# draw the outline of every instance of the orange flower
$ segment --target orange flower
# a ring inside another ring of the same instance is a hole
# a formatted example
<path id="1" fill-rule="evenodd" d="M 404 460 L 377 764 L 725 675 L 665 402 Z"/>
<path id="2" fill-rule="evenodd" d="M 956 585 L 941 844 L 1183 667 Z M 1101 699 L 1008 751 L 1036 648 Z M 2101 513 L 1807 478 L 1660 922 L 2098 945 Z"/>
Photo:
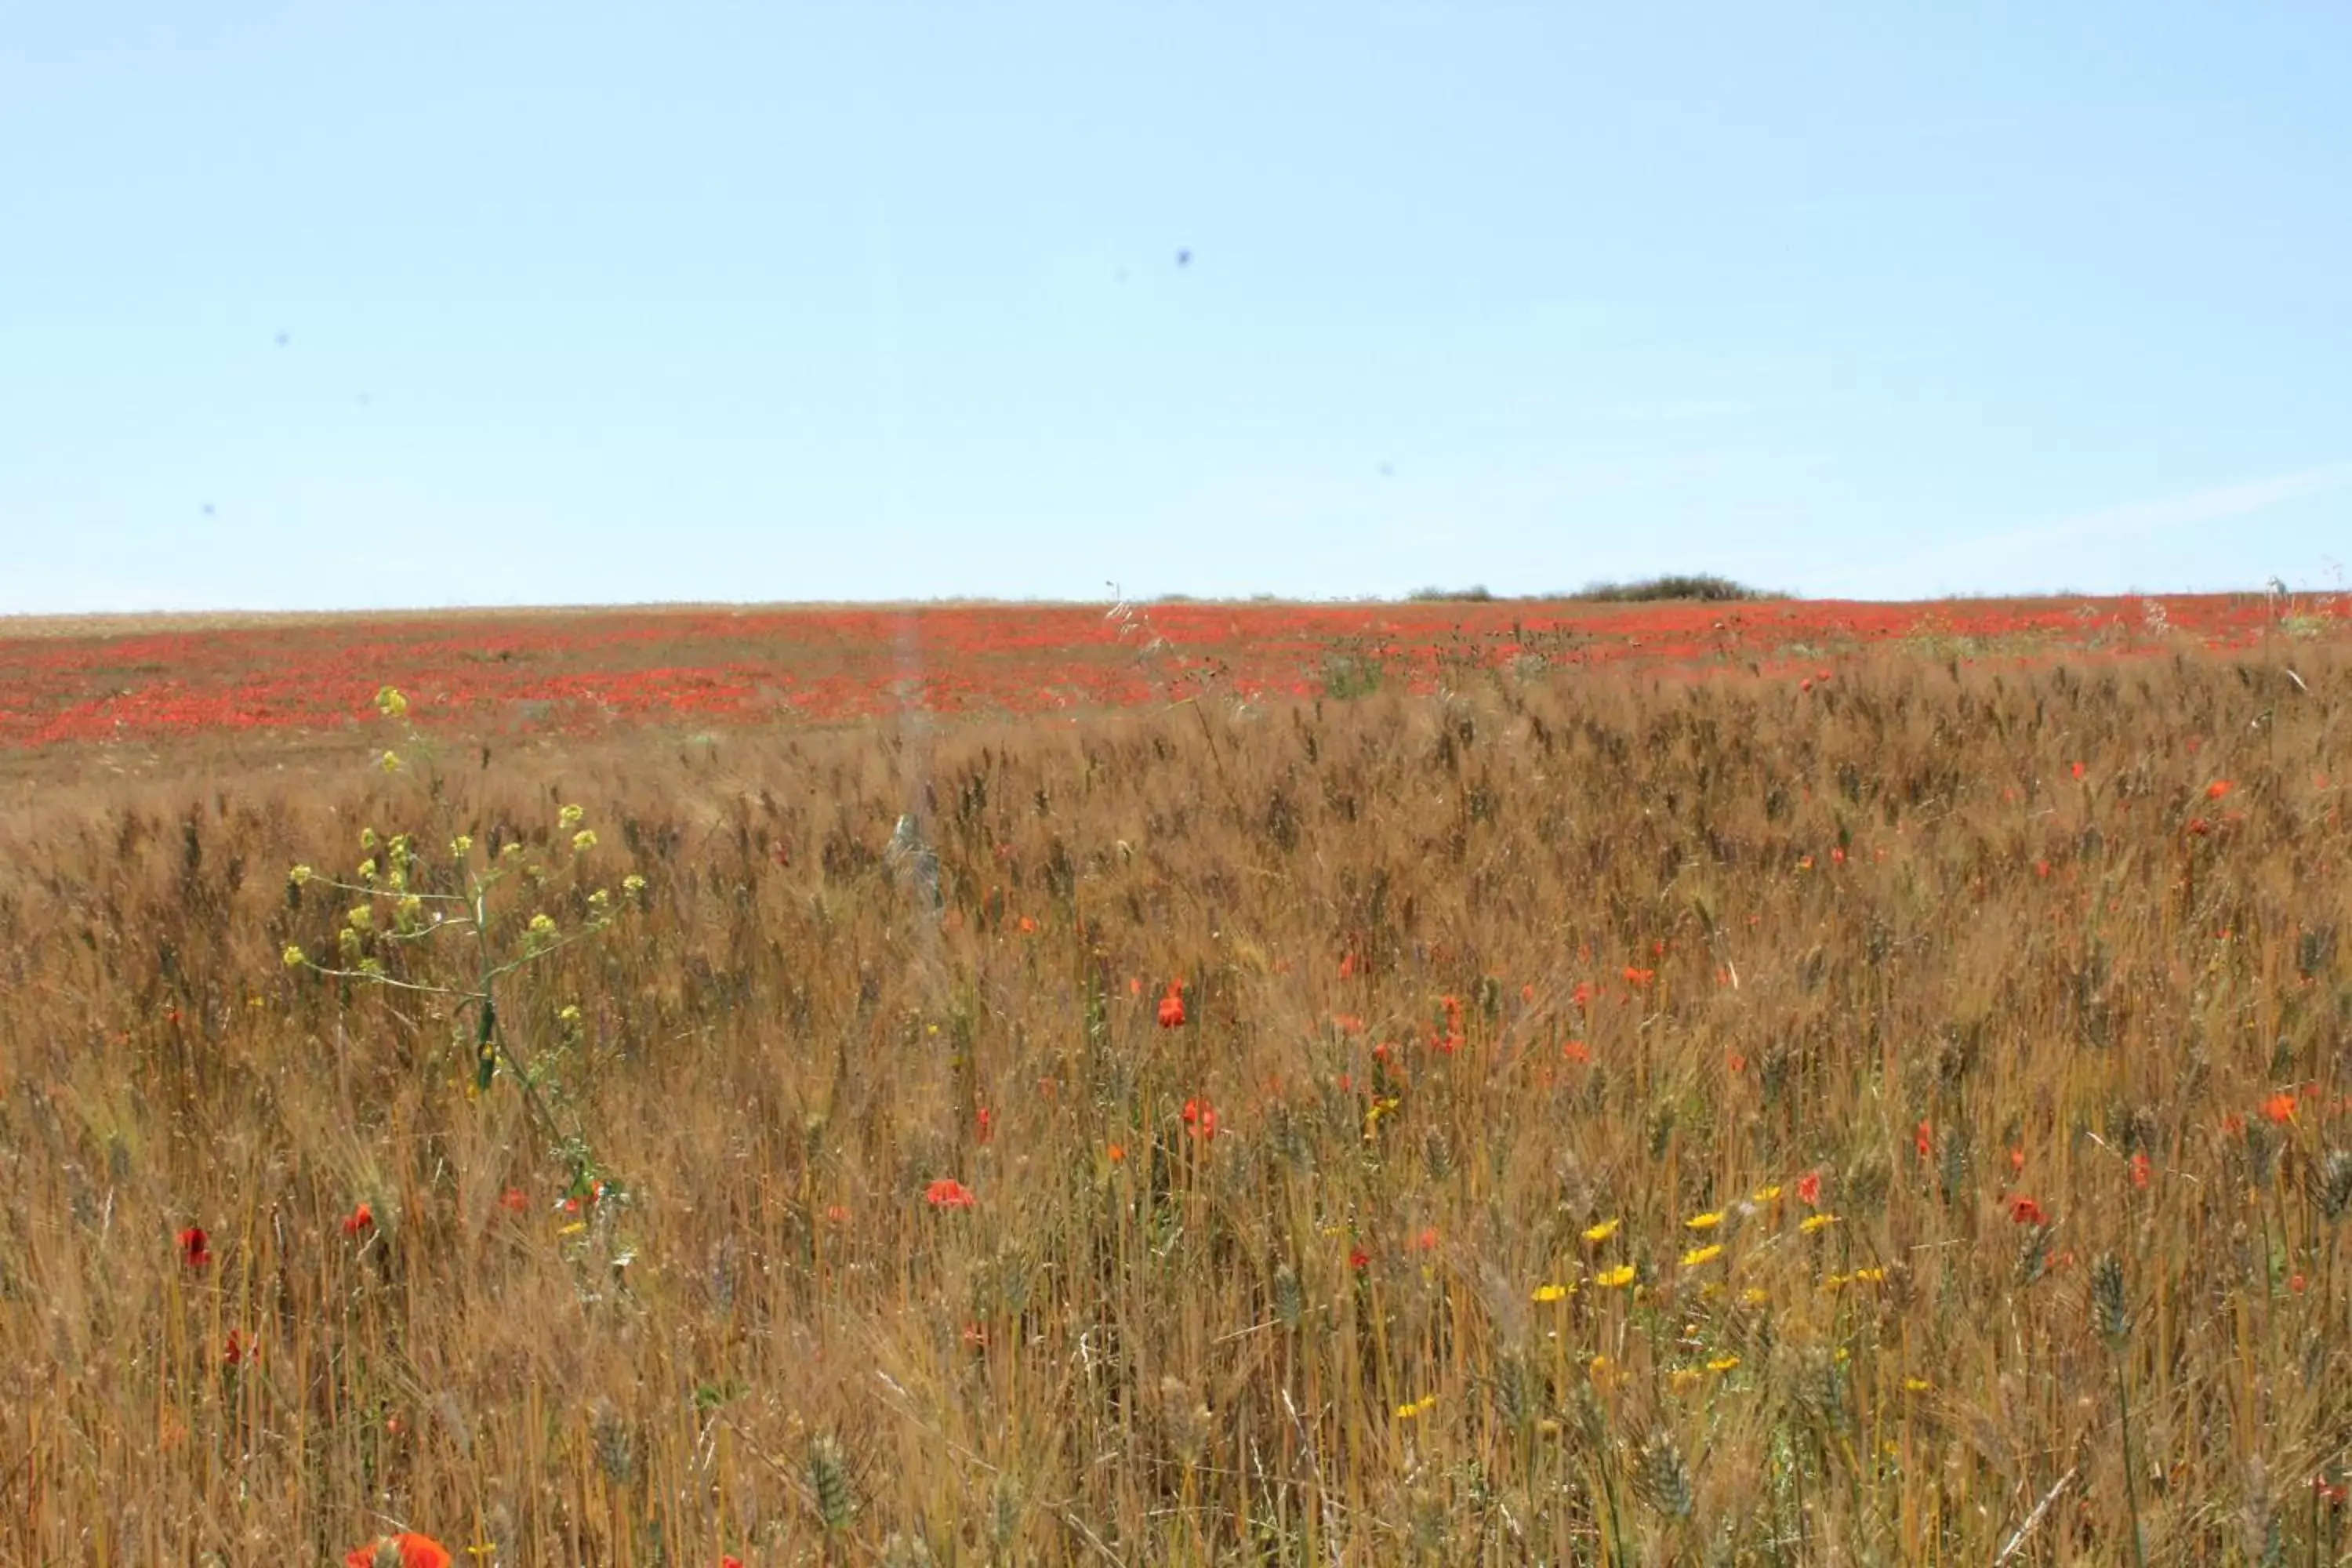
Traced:
<path id="1" fill-rule="evenodd" d="M 1638 989 L 1649 986 L 1655 979 L 1655 969 L 1627 965 L 1622 969 L 1622 978 L 1629 984 Z"/>
<path id="2" fill-rule="evenodd" d="M 1217 1131 L 1217 1112 L 1207 1100 L 1189 1098 L 1182 1109 L 1181 1119 L 1202 1142 L 1213 1141 Z"/>
<path id="3" fill-rule="evenodd" d="M 2016 1224 L 2040 1226 L 2047 1223 L 2046 1214 L 2035 1200 L 2028 1196 L 2020 1195 L 2011 1199 L 2009 1205 L 2011 1218 Z"/>
<path id="4" fill-rule="evenodd" d="M 925 1201 L 936 1209 L 968 1209 L 976 1206 L 976 1195 L 959 1181 L 952 1178 L 940 1178 L 929 1183 L 925 1191 Z"/>
<path id="5" fill-rule="evenodd" d="M 396 1563 L 399 1568 L 450 1568 L 452 1558 L 448 1551 L 434 1539 L 413 1531 L 379 1538 L 348 1553 L 344 1560 L 347 1568 L 374 1568 L 381 1563 Z"/>
<path id="6" fill-rule="evenodd" d="M 2275 1124 L 2284 1124 L 2294 1120 L 2296 1107 L 2295 1098 L 2290 1093 L 2277 1092 L 2265 1099 L 2260 1108 L 2262 1116 Z"/>
<path id="7" fill-rule="evenodd" d="M 1932 1151 L 1932 1140 L 1930 1124 L 1927 1120 L 1922 1118 L 1915 1131 L 1914 1142 L 1917 1156 L 1923 1160 L 1928 1158 Z"/>
<path id="8" fill-rule="evenodd" d="M 2137 1189 L 2145 1189 L 2149 1185 L 2151 1163 L 2147 1152 L 2143 1151 L 2135 1151 L 2130 1160 L 2130 1176 L 2133 1186 Z"/>
<path id="9" fill-rule="evenodd" d="M 1180 982 L 1171 981 L 1158 1005 L 1157 1018 L 1159 1026 L 1165 1030 L 1181 1027 L 1185 1024 L 1187 1016 Z"/>
<path id="10" fill-rule="evenodd" d="M 355 1237 L 373 1227 L 374 1224 L 371 1207 L 366 1202 L 361 1202 L 353 1211 L 341 1221 L 341 1231 L 345 1237 Z"/>
<path id="11" fill-rule="evenodd" d="M 2207 799 L 2217 801 L 2230 794 L 2235 785 L 2231 780 L 2217 780 L 2208 784 L 2205 794 Z"/>
<path id="12" fill-rule="evenodd" d="M 1818 1206 L 1821 1186 L 1821 1177 L 1819 1170 L 1808 1172 L 1797 1179 L 1795 1188 L 1798 1198 L 1810 1207 Z"/>

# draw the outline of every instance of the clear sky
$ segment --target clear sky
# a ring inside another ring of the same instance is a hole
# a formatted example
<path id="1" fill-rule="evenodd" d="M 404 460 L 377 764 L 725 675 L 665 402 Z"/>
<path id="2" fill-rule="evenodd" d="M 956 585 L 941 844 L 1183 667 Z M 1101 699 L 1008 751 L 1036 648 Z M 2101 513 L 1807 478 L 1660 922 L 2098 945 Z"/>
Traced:
<path id="1" fill-rule="evenodd" d="M 631 5 L 349 0 L 279 5 L 89 4 L 15 5 L 0 36 L 0 611 L 985 595 L 1395 594 L 1427 583 L 1529 593 L 1668 570 L 1708 570 L 1814 595 L 2332 584 L 2352 537 L 2352 5 Z"/>

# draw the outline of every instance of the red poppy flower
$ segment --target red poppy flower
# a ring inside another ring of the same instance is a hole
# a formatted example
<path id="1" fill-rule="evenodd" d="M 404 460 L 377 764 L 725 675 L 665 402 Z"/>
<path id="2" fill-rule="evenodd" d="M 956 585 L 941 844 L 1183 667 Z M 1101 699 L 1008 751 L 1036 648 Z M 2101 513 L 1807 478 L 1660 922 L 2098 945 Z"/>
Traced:
<path id="1" fill-rule="evenodd" d="M 226 1336 L 223 1351 L 223 1363 L 231 1367 L 240 1365 L 253 1353 L 255 1347 L 237 1330 L 232 1329 Z"/>
<path id="2" fill-rule="evenodd" d="M 2263 1100 L 2260 1108 L 2263 1117 L 2275 1124 L 2285 1124 L 2294 1119 L 2296 1108 L 2295 1099 L 2291 1093 L 2280 1092 L 2270 1096 Z"/>
<path id="3" fill-rule="evenodd" d="M 952 1178 L 940 1178 L 931 1182 L 925 1190 L 925 1201 L 935 1208 L 968 1209 L 976 1206 L 976 1195 L 959 1181 Z"/>
<path id="4" fill-rule="evenodd" d="M 1821 1188 L 1821 1174 L 1817 1170 L 1808 1172 L 1797 1179 L 1795 1189 L 1797 1197 L 1810 1207 L 1818 1206 Z"/>
<path id="5" fill-rule="evenodd" d="M 1366 1268 L 1370 1259 L 1370 1254 L 1360 1246 L 1351 1247 L 1347 1258 L 1351 1270 L 1361 1271 Z"/>
<path id="6" fill-rule="evenodd" d="M 452 1558 L 448 1551 L 434 1539 L 415 1532 L 403 1532 L 380 1538 L 349 1552 L 344 1560 L 347 1568 L 374 1568 L 381 1563 L 394 1563 L 401 1568 L 450 1568 Z"/>
<path id="7" fill-rule="evenodd" d="M 1638 989 L 1649 986 L 1655 979 L 1655 969 L 1627 965 L 1622 969 L 1622 978 L 1629 984 Z"/>
<path id="8" fill-rule="evenodd" d="M 207 1233 L 200 1226 L 189 1226 L 177 1233 L 176 1240 L 184 1266 L 193 1269 L 203 1269 L 211 1262 Z"/>
<path id="9" fill-rule="evenodd" d="M 1171 981 L 1158 1005 L 1156 1020 L 1162 1029 L 1173 1029 L 1184 1026 L 1187 1016 L 1179 982 Z"/>
<path id="10" fill-rule="evenodd" d="M 2083 762 L 2077 761 L 2071 763 L 2071 770 L 2072 777 L 2076 780 L 2081 780 L 2085 774 L 2085 765 Z"/>
<path id="11" fill-rule="evenodd" d="M 2231 793 L 2234 786 L 2232 781 L 2225 780 L 2217 780 L 2208 784 L 2205 794 L 2207 799 L 2218 801 Z"/>
<path id="12" fill-rule="evenodd" d="M 2136 1151 L 2130 1159 L 2130 1176 L 2133 1186 L 2137 1189 L 2145 1189 L 2149 1184 L 2151 1161 L 2145 1151 Z"/>
<path id="13" fill-rule="evenodd" d="M 1181 1119 L 1202 1142 L 1214 1139 L 1217 1130 L 1217 1114 L 1213 1106 L 1204 1100 L 1188 1099 L 1181 1110 Z"/>
<path id="14" fill-rule="evenodd" d="M 2016 1224 L 2040 1226 L 2047 1223 L 2046 1214 L 2035 1200 L 2028 1196 L 2020 1195 L 2011 1199 L 2009 1206 L 2010 1217 Z"/>
<path id="15" fill-rule="evenodd" d="M 501 1206 L 509 1212 L 519 1214 L 527 1212 L 529 1205 L 528 1196 L 520 1188 L 508 1187 L 502 1192 L 499 1201 Z"/>
<path id="16" fill-rule="evenodd" d="M 975 1143 L 987 1144 L 992 1137 L 992 1118 L 991 1110 L 983 1106 L 977 1109 L 975 1116 Z"/>
<path id="17" fill-rule="evenodd" d="M 373 1227 L 374 1224 L 371 1207 L 366 1202 L 361 1202 L 354 1210 L 341 1221 L 341 1232 L 347 1237 L 355 1237 Z"/>
<path id="18" fill-rule="evenodd" d="M 1924 1118 L 1918 1123 L 1914 1135 L 1915 1149 L 1918 1157 L 1923 1160 L 1928 1158 L 1932 1150 L 1932 1138 L 1930 1123 Z"/>

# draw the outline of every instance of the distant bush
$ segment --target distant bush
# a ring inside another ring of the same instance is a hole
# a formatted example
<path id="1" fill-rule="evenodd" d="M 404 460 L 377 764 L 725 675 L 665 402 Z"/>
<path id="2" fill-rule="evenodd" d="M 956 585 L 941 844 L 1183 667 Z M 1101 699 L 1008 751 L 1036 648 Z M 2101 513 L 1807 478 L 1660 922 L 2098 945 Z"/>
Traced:
<path id="1" fill-rule="evenodd" d="M 1459 589 L 1450 589 L 1430 586 L 1414 590 L 1408 596 L 1412 602 L 1465 602 L 1482 603 L 1492 602 L 1496 596 L 1485 585 L 1479 584 Z"/>
<path id="2" fill-rule="evenodd" d="M 1759 590 L 1720 576 L 1709 574 L 1668 574 L 1630 583 L 1605 583 L 1592 584 L 1567 597 L 1579 601 L 1617 603 L 1680 600 L 1718 602 L 1754 600 L 1773 596 Z"/>

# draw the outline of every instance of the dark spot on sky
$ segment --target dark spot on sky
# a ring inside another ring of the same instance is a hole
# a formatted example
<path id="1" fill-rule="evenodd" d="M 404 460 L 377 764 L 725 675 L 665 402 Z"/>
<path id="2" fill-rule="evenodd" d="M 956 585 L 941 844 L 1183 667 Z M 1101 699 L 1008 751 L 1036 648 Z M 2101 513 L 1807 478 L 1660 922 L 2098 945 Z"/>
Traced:
<path id="1" fill-rule="evenodd" d="M 290 340 L 290 334 L 280 330 L 275 336 L 275 345 L 281 349 L 289 346 Z"/>
<path id="2" fill-rule="evenodd" d="M 1382 462 L 1380 466 L 1380 475 L 1385 479 L 1393 477 L 1394 471 L 1393 466 L 1387 462 Z"/>
<path id="3" fill-rule="evenodd" d="M 210 517 L 215 514 L 215 503 L 205 502 L 201 507 L 202 513 L 205 516 Z"/>
<path id="4" fill-rule="evenodd" d="M 1176 254 L 1176 263 L 1181 268 L 1190 267 L 1192 258 L 1192 252 L 1188 248 L 1180 248 Z"/>

